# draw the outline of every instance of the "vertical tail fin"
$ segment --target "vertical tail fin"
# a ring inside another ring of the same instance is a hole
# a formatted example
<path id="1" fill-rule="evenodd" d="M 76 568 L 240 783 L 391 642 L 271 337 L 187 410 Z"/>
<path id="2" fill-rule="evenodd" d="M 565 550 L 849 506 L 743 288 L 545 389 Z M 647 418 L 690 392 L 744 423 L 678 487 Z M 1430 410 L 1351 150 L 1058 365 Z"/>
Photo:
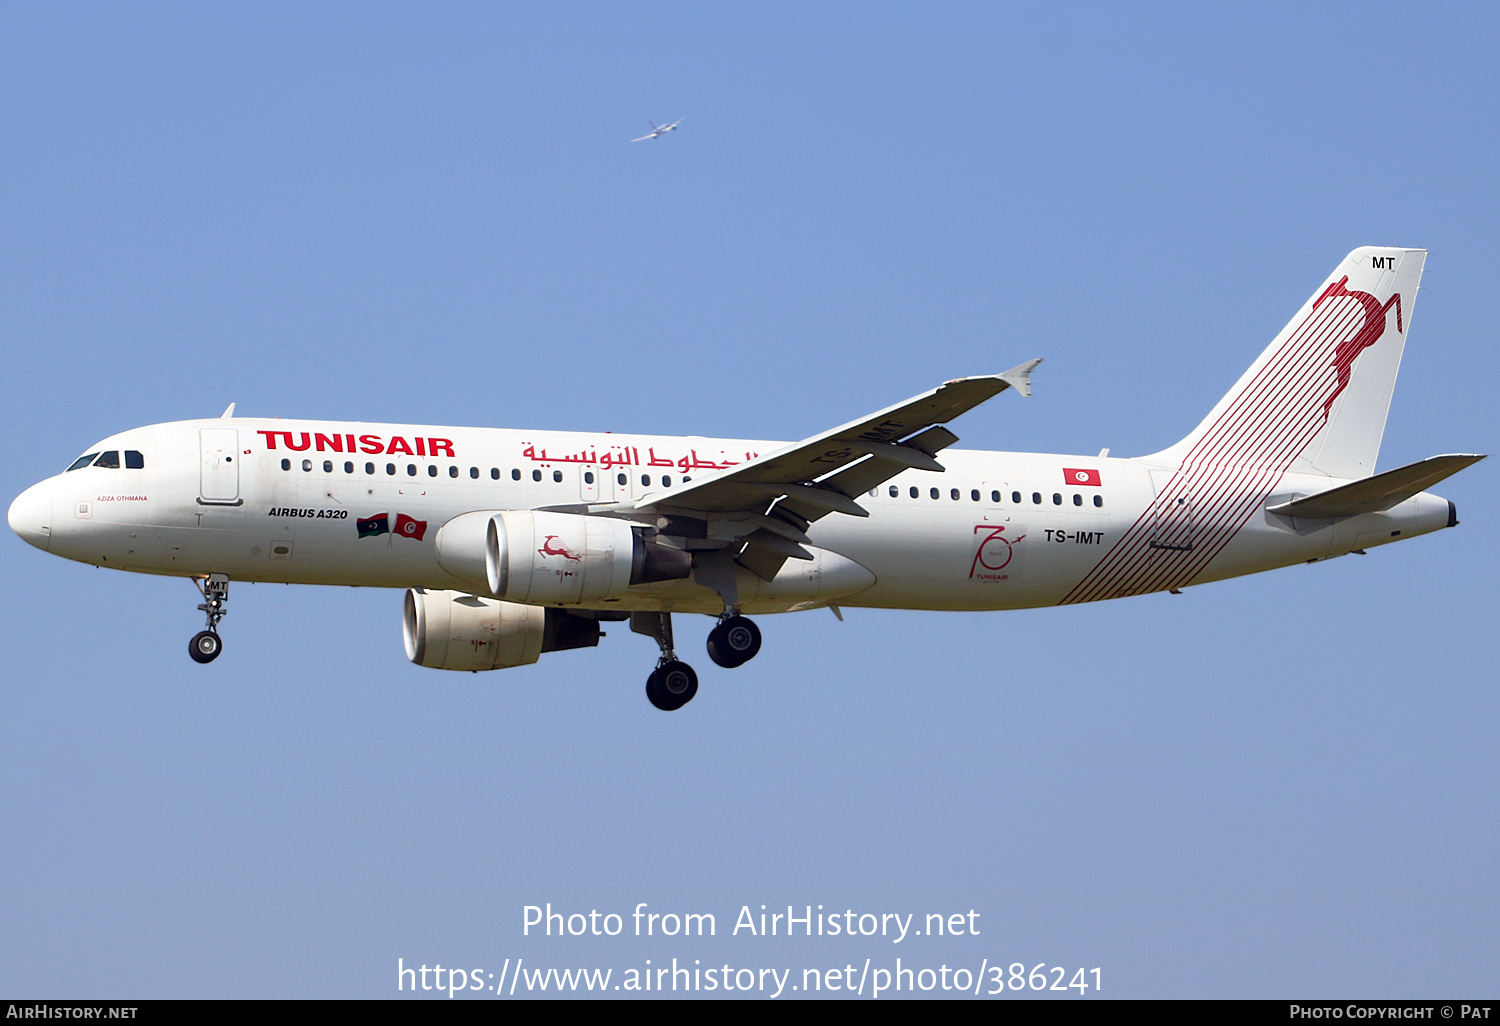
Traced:
<path id="1" fill-rule="evenodd" d="M 1365 246 L 1350 253 L 1197 428 L 1179 443 L 1146 459 L 1178 465 L 1220 465 L 1262 468 L 1277 475 L 1291 470 L 1348 478 L 1368 477 L 1373 472 L 1427 251 Z"/>

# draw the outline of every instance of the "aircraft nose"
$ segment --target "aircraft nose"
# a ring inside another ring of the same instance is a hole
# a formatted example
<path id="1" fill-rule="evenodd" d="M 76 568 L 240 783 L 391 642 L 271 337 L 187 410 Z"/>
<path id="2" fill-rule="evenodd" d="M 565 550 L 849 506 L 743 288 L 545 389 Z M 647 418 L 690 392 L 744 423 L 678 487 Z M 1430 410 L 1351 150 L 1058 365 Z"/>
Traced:
<path id="1" fill-rule="evenodd" d="M 29 488 L 16 498 L 9 507 L 8 522 L 13 531 L 31 545 L 46 550 L 50 544 L 52 523 L 52 505 L 49 490 L 43 482 Z"/>

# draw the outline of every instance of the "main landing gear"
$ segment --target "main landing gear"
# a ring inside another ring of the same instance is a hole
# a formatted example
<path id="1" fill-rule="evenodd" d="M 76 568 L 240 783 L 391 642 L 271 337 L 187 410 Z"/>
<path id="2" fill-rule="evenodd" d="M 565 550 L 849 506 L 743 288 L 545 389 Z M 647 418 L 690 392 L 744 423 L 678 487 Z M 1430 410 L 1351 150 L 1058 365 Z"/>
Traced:
<path id="1" fill-rule="evenodd" d="M 631 615 L 631 631 L 649 636 L 658 642 L 661 653 L 657 666 L 647 679 L 646 692 L 648 698 L 655 707 L 664 711 L 674 711 L 691 701 L 698 691 L 698 676 L 689 665 L 677 659 L 674 648 L 670 613 L 636 612 Z M 709 654 L 715 663 L 724 667 L 737 667 L 755 656 L 761 647 L 761 633 L 752 621 L 732 612 L 725 615 L 710 633 L 707 644 Z"/>
<path id="2" fill-rule="evenodd" d="M 710 632 L 707 639 L 707 649 L 711 659 L 719 666 L 727 668 L 737 667 L 753 658 L 761 648 L 761 632 L 753 621 L 736 613 L 727 613 Z"/>
<path id="3" fill-rule="evenodd" d="M 202 580 L 193 579 L 205 601 L 197 607 L 207 616 L 207 629 L 195 634 L 189 643 L 189 653 L 192 659 L 201 664 L 212 662 L 222 652 L 223 644 L 217 630 L 220 620 L 225 616 L 229 582 L 227 575 L 215 573 Z"/>
<path id="4" fill-rule="evenodd" d="M 648 678 L 646 688 L 647 697 L 656 708 L 665 711 L 673 711 L 688 703 L 697 694 L 698 682 L 695 671 L 686 663 L 664 657 Z"/>
<path id="5" fill-rule="evenodd" d="M 683 706 L 695 696 L 698 686 L 697 675 L 689 665 L 678 660 L 673 649 L 671 613 L 637 612 L 631 614 L 631 630 L 651 637 L 656 640 L 661 651 L 661 656 L 655 669 L 648 678 L 646 686 L 647 697 L 656 708 L 665 711 L 673 711 Z"/>

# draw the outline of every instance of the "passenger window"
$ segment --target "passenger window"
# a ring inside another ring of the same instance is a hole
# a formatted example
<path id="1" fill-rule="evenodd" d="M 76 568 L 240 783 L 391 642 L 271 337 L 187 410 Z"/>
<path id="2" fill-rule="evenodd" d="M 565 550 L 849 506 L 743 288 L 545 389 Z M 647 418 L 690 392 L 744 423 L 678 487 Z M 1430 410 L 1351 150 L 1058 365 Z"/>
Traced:
<path id="1" fill-rule="evenodd" d="M 375 465 L 372 461 L 365 464 L 365 473 L 372 476 L 375 472 Z"/>
<path id="2" fill-rule="evenodd" d="M 979 490 L 975 489 L 971 491 L 971 501 L 977 502 L 981 500 L 981 496 Z"/>
<path id="3" fill-rule="evenodd" d="M 1012 491 L 1012 502 L 1019 505 L 1022 501 L 1022 494 L 1018 491 Z"/>
<path id="4" fill-rule="evenodd" d="M 643 487 L 649 487 L 650 483 L 650 479 L 649 475 L 645 475 L 643 474 L 641 478 L 641 483 Z"/>
<path id="5" fill-rule="evenodd" d="M 950 494 L 950 498 L 955 501 L 960 500 L 960 490 L 956 488 L 952 488 Z M 977 499 L 977 492 L 976 497 Z"/>
<path id="6" fill-rule="evenodd" d="M 542 479 L 542 472 L 538 469 L 534 469 L 532 475 L 533 481 L 540 482 Z"/>
<path id="7" fill-rule="evenodd" d="M 326 473 L 332 473 L 334 468 L 333 462 L 330 460 L 325 460 L 323 464 L 323 471 Z"/>
<path id="8" fill-rule="evenodd" d="M 66 469 L 70 471 L 83 468 L 91 464 L 98 455 L 97 451 L 80 457 L 71 465 Z"/>
<path id="9" fill-rule="evenodd" d="M 1042 504 L 1042 498 L 1041 493 L 1034 492 L 1032 496 L 1032 500 L 1034 504 Z"/>
<path id="10" fill-rule="evenodd" d="M 479 469 L 476 467 L 471 467 L 469 472 L 469 476 L 473 479 L 478 479 L 480 475 L 479 474 Z"/>
<path id="11" fill-rule="evenodd" d="M 144 459 L 141 452 L 132 450 L 125 451 L 125 464 L 127 469 L 144 469 Z"/>
<path id="12" fill-rule="evenodd" d="M 917 486 L 912 486 L 909 490 L 910 498 L 915 499 L 919 497 L 919 490 Z"/>
<path id="13" fill-rule="evenodd" d="M 1096 494 L 1093 498 L 1093 506 L 1102 508 L 1103 504 L 1102 496 Z"/>
<path id="14" fill-rule="evenodd" d="M 388 475 L 394 476 L 396 473 L 396 465 L 393 463 L 388 463 L 386 466 L 386 471 Z"/>
<path id="15" fill-rule="evenodd" d="M 584 480 L 586 484 L 594 485 L 595 479 L 593 471 L 586 471 L 584 475 Z"/>
<path id="16" fill-rule="evenodd" d="M 628 482 L 627 474 L 623 473 L 617 474 L 617 484 L 622 487 L 626 486 Z"/>
<path id="17" fill-rule="evenodd" d="M 94 465 L 99 468 L 114 469 L 118 469 L 120 466 L 119 451 L 106 451 L 101 454 Z"/>
<path id="18" fill-rule="evenodd" d="M 344 465 L 344 470 L 346 474 L 353 474 L 355 470 L 355 466 L 352 462 L 346 461 Z"/>
<path id="19" fill-rule="evenodd" d="M 512 480 L 517 481 L 521 481 L 521 471 L 518 469 L 512 469 L 511 474 Z"/>
<path id="20" fill-rule="evenodd" d="M 663 475 L 662 479 L 662 487 L 671 487 L 671 480 L 670 476 Z"/>
<path id="21" fill-rule="evenodd" d="M 553 475 L 553 480 L 557 483 L 561 483 L 563 479 L 563 473 L 559 470 L 554 470 Z"/>
<path id="22" fill-rule="evenodd" d="M 287 458 L 283 458 L 281 461 L 281 469 L 288 472 L 291 468 L 291 461 Z"/>
<path id="23" fill-rule="evenodd" d="M 898 486 L 892 485 L 889 488 L 889 497 L 895 498 L 899 496 L 899 490 Z"/>
<path id="24" fill-rule="evenodd" d="M 491 478 L 494 480 L 500 480 L 500 473 L 499 468 L 492 468 L 490 474 Z"/>
<path id="25" fill-rule="evenodd" d="M 408 476 L 415 477 L 417 472 L 416 464 L 408 464 L 407 469 Z"/>
<path id="26" fill-rule="evenodd" d="M 992 503 L 997 504 L 1001 503 L 1002 499 L 1001 493 L 997 490 L 991 492 L 991 499 Z"/>
<path id="27" fill-rule="evenodd" d="M 438 476 L 438 470 L 436 465 L 429 465 L 427 469 L 430 477 L 434 477 Z"/>
<path id="28" fill-rule="evenodd" d="M 313 465 L 311 459 L 304 459 L 302 462 L 302 468 L 304 472 L 311 472 Z"/>
<path id="29" fill-rule="evenodd" d="M 1054 505 L 1062 505 L 1062 497 L 1060 493 L 1054 493 L 1052 497 L 1052 501 Z"/>
<path id="30" fill-rule="evenodd" d="M 930 489 L 930 495 L 931 499 L 936 500 L 940 498 L 940 492 L 938 488 L 934 487 Z"/>

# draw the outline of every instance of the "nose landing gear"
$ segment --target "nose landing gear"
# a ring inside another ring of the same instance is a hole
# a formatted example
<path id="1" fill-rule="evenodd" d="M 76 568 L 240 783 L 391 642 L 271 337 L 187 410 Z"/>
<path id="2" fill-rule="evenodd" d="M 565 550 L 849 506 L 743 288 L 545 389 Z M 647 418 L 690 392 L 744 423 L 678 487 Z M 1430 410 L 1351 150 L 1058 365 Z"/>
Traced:
<path id="1" fill-rule="evenodd" d="M 207 629 L 199 632 L 190 640 L 189 653 L 193 660 L 201 664 L 212 662 L 222 652 L 223 644 L 217 630 L 220 620 L 225 616 L 229 582 L 227 575 L 214 573 L 201 581 L 195 577 L 194 581 L 205 601 L 197 607 L 207 616 Z"/>

